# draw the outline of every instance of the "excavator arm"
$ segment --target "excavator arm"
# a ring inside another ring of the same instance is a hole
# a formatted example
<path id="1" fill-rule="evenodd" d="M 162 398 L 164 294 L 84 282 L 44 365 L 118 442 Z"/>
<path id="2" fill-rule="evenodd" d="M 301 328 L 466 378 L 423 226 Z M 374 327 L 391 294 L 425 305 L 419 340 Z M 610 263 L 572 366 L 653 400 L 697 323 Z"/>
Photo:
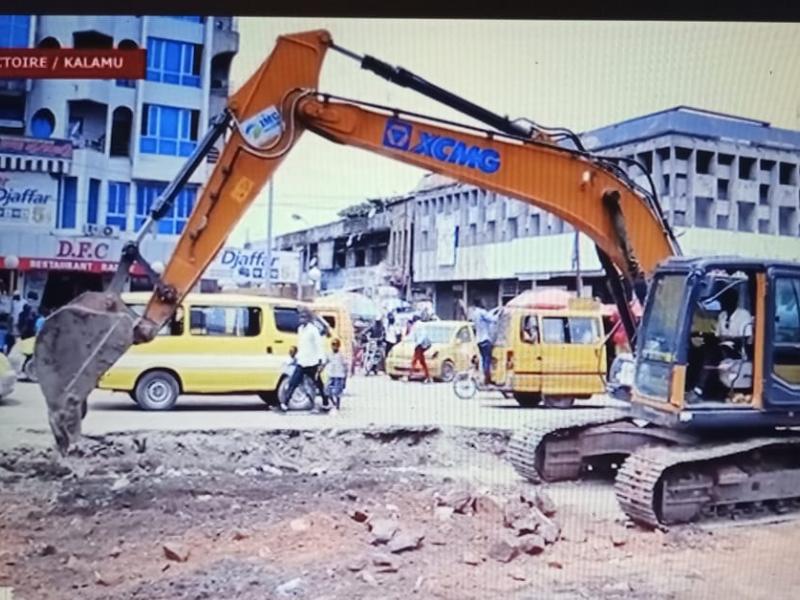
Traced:
<path id="1" fill-rule="evenodd" d="M 373 59 L 349 54 L 365 67 L 396 83 L 416 89 L 489 124 L 493 129 L 484 130 L 319 94 L 318 78 L 326 52 L 334 46 L 329 32 L 321 30 L 280 37 L 271 55 L 229 102 L 225 113 L 216 119 L 183 170 L 157 203 L 136 241 L 128 244 L 112 287 L 104 293 L 88 293 L 51 315 L 39 335 L 35 359 L 39 370 L 49 372 L 40 382 L 48 402 L 51 426 L 62 452 L 81 430 L 77 411 L 85 411 L 85 398 L 102 375 L 131 344 L 151 341 L 202 275 L 261 190 L 306 129 L 337 143 L 357 147 L 533 204 L 565 220 L 593 240 L 602 259 L 632 281 L 652 272 L 659 261 L 678 252 L 676 244 L 660 213 L 624 177 L 624 173 L 582 151 L 561 148 L 544 131 L 532 131 L 482 109 L 407 72 Z M 168 212 L 177 194 L 220 135 L 229 135 L 221 155 L 194 208 L 170 260 L 160 275 L 153 272 L 138 252 L 138 242 L 153 223 Z M 132 261 L 142 262 L 155 281 L 155 291 L 141 318 L 134 318 L 117 296 Z M 75 339 L 82 339 L 81 351 L 76 351 Z"/>

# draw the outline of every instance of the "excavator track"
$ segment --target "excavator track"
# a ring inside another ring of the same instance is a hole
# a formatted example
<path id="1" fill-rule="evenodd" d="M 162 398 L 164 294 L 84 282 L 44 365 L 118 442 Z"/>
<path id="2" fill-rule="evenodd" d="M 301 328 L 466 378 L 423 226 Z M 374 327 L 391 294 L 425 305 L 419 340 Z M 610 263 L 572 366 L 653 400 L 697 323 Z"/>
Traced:
<path id="1" fill-rule="evenodd" d="M 650 529 L 683 523 L 728 518 L 749 518 L 767 513 L 781 513 L 800 509 L 800 436 L 788 435 L 721 442 L 696 446 L 667 446 L 642 448 L 630 455 L 618 472 L 615 483 L 615 492 L 621 508 L 635 522 Z"/>
<path id="2" fill-rule="evenodd" d="M 583 431 L 590 427 L 626 420 L 627 414 L 624 410 L 611 408 L 598 411 L 571 410 L 562 412 L 558 423 L 544 424 L 532 421 L 516 432 L 509 441 L 508 456 L 512 465 L 519 474 L 533 483 L 549 482 L 574 479 L 578 477 L 582 461 L 576 437 Z M 557 440 L 562 442 L 573 437 L 576 442 L 572 448 L 569 443 L 558 455 L 544 455 L 549 442 Z"/>

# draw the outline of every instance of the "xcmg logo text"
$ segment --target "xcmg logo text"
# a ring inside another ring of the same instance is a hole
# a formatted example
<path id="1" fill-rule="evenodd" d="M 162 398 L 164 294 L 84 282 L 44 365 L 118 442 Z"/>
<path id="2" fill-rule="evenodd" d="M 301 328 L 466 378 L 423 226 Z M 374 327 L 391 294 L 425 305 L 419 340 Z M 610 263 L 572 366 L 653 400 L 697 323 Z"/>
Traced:
<path id="1" fill-rule="evenodd" d="M 386 147 L 409 152 L 429 157 L 439 161 L 475 169 L 488 174 L 494 173 L 501 167 L 501 159 L 499 153 L 494 149 L 481 147 L 477 145 L 468 145 L 463 142 L 448 136 L 439 135 L 417 129 L 416 134 L 413 125 L 402 121 L 391 119 L 386 124 L 382 143 Z"/>

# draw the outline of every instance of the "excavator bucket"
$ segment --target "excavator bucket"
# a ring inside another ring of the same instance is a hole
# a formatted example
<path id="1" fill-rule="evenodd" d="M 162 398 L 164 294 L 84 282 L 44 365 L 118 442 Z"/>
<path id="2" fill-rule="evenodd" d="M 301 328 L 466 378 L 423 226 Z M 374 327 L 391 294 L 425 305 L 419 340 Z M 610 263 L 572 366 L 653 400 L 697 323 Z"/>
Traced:
<path id="1" fill-rule="evenodd" d="M 69 447 L 80 438 L 82 420 L 86 413 L 88 396 L 103 375 L 133 343 L 137 317 L 123 302 L 118 294 L 111 292 L 86 292 L 48 317 L 36 338 L 33 358 L 41 388 L 46 400 L 50 426 L 61 455 L 67 454 Z"/>

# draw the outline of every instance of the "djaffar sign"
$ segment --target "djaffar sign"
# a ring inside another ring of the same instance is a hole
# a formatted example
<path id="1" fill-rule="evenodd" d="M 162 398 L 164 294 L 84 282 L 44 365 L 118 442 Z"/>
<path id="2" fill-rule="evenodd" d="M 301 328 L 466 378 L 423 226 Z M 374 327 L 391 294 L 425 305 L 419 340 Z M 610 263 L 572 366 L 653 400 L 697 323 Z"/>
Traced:
<path id="1" fill-rule="evenodd" d="M 233 247 L 226 247 L 219 254 L 209 270 L 209 275 L 213 277 L 257 282 L 266 280 L 267 260 L 267 254 L 265 249 L 245 249 Z M 273 251 L 269 278 L 271 282 L 280 283 L 296 283 L 300 276 L 300 257 L 298 252 Z"/>
<path id="2" fill-rule="evenodd" d="M 57 193 L 57 181 L 48 174 L 8 171 L 0 171 L 0 224 L 28 227 L 33 226 L 50 228 L 53 224 Z"/>

